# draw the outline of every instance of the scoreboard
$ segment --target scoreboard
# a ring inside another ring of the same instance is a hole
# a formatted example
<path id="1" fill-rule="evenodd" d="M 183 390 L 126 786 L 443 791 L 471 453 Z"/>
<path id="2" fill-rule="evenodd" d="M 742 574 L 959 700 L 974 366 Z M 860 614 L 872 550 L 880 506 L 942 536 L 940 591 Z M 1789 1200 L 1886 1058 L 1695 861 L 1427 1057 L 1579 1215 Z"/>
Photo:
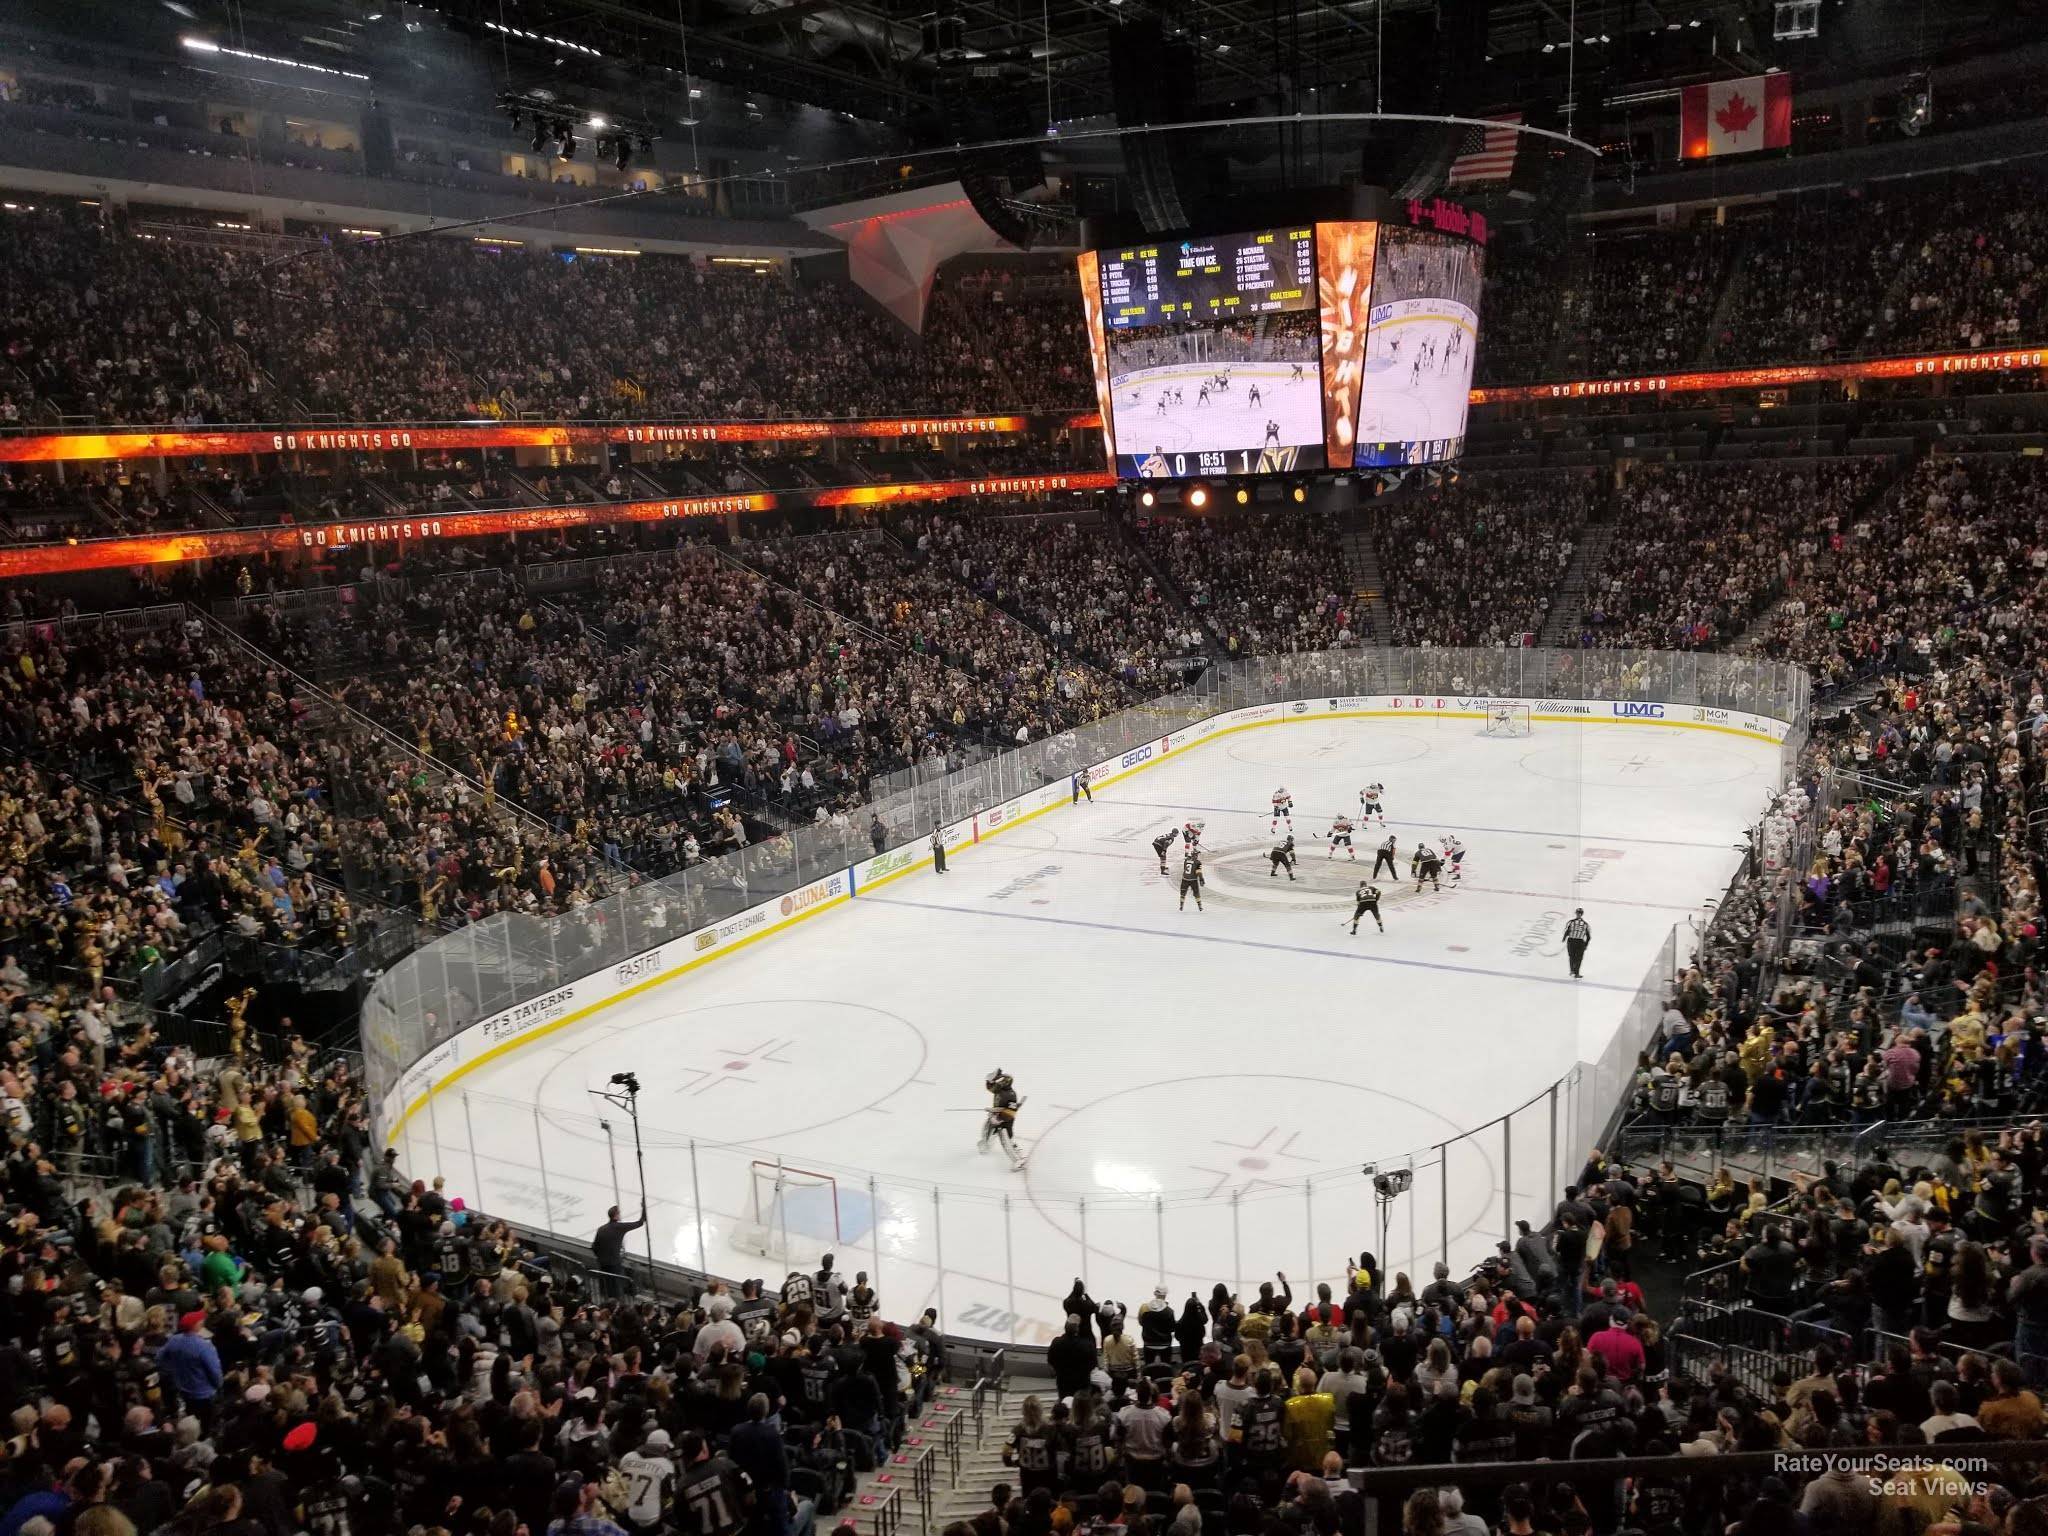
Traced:
<path id="1" fill-rule="evenodd" d="M 1101 253 L 1100 277 L 1104 323 L 1113 330 L 1194 320 L 1209 320 L 1313 308 L 1316 303 L 1314 235 L 1310 227 L 1190 240 Z"/>
<path id="2" fill-rule="evenodd" d="M 1439 199 L 1390 211 L 1390 216 L 1175 238 L 1079 253 L 1078 275 L 1107 456 L 1118 477 L 1149 479 L 1306 473 L 1435 464 L 1462 453 L 1477 342 L 1487 228 L 1481 215 Z"/>

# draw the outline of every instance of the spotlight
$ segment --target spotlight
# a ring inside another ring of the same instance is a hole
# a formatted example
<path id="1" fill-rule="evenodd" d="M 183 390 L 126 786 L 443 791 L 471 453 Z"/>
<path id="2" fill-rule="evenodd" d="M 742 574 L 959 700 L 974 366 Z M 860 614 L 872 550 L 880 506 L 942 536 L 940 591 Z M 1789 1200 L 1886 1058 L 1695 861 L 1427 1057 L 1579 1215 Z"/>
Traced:
<path id="1" fill-rule="evenodd" d="M 1209 498 L 1206 488 L 1200 485 L 1196 485 L 1187 492 L 1187 504 L 1199 510 L 1207 505 Z"/>
<path id="2" fill-rule="evenodd" d="M 1149 509 L 1155 505 L 1155 495 L 1149 488 L 1141 492 L 1138 498 L 1140 506 Z"/>
<path id="3" fill-rule="evenodd" d="M 1305 488 L 1300 485 L 1295 485 L 1292 489 L 1292 499 L 1297 503 L 1301 503 L 1305 502 L 1306 498 Z"/>
<path id="4" fill-rule="evenodd" d="M 1235 499 L 1238 505 L 1247 505 L 1250 499 L 1248 491 L 1240 486 L 1235 493 Z"/>

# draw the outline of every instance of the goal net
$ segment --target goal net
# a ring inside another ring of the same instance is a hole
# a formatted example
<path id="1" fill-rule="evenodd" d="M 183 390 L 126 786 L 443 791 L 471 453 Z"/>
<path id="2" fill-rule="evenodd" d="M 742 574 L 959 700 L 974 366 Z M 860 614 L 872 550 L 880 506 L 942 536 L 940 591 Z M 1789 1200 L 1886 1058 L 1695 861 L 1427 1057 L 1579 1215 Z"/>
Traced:
<path id="1" fill-rule="evenodd" d="M 776 1261 L 785 1269 L 813 1267 L 824 1253 L 833 1251 L 842 1239 L 838 1183 L 832 1176 L 771 1161 L 757 1160 L 750 1164 L 750 1182 L 744 1222 L 735 1236 L 736 1247 Z"/>
<path id="2" fill-rule="evenodd" d="M 1521 704 L 1492 703 L 1487 706 L 1482 734 L 1486 736 L 1528 736 L 1531 732 L 1531 711 L 1529 705 Z"/>

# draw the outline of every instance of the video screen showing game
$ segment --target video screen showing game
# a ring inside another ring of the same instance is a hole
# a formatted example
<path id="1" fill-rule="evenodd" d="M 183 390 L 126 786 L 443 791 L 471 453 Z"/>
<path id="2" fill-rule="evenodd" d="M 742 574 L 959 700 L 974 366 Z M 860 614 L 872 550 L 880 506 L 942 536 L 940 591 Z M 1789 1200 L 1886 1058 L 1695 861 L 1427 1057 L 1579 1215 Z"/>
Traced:
<path id="1" fill-rule="evenodd" d="M 1324 468 L 1319 332 L 1313 231 L 1304 227 L 1098 253 L 1112 440 L 1117 474 L 1134 478 L 1277 473 Z"/>
<path id="2" fill-rule="evenodd" d="M 1383 226 L 1374 269 L 1354 463 L 1357 468 L 1429 464 L 1454 459 L 1462 453 L 1475 357 L 1484 250 L 1472 241 L 1425 230 Z"/>

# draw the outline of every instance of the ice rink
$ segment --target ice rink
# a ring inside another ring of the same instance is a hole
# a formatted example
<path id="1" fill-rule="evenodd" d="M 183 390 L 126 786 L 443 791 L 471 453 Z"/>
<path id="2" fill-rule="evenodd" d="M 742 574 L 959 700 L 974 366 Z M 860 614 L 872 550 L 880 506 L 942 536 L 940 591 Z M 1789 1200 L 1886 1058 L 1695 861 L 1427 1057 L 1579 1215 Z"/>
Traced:
<path id="1" fill-rule="evenodd" d="M 955 854 L 945 876 L 921 871 L 479 1068 L 407 1124 L 406 1168 L 438 1165 L 487 1210 L 582 1234 L 621 1188 L 630 1216 L 636 1185 L 624 1116 L 602 1131 L 591 1091 L 627 1069 L 640 1075 L 655 1254 L 728 1276 L 781 1278 L 783 1265 L 736 1249 L 763 1160 L 829 1176 L 793 1181 L 783 1207 L 794 1260 L 809 1267 L 832 1246 L 844 1271 L 869 1270 L 891 1317 L 939 1305 L 949 1329 L 1031 1341 L 1044 1338 L 1075 1275 L 1134 1307 L 1162 1277 L 1176 1301 L 1219 1280 L 1250 1288 L 1284 1268 L 1302 1297 L 1380 1239 L 1362 1162 L 1396 1165 L 1420 1150 L 1417 1188 L 1394 1205 L 1384 1256 L 1426 1278 L 1442 1216 L 1454 1263 L 1476 1261 L 1500 1234 L 1510 1158 L 1514 1215 L 1545 1218 L 1551 1170 L 1541 1105 L 1518 1122 L 1517 1140 L 1430 1150 L 1523 1104 L 1608 1043 L 1662 944 L 1727 886 L 1739 842 L 1776 782 L 1779 748 L 1730 734 L 1646 723 L 1537 724 L 1525 738 L 1487 739 L 1472 719 L 1296 720 L 1213 739 Z M 1425 894 L 1384 878 L 1386 932 L 1348 933 L 1351 891 L 1385 832 L 1361 825 L 1357 862 L 1327 856 L 1321 833 L 1381 780 L 1405 878 L 1416 838 L 1456 833 L 1469 848 L 1463 886 Z M 1207 910 L 1181 909 L 1148 844 L 1192 815 L 1206 821 Z M 1017 1079 L 1026 1171 L 976 1149 L 985 1074 L 999 1065 Z M 1294 793 L 1299 879 L 1269 874 L 1269 802 L 1280 784 Z M 1567 978 L 1560 929 L 1582 904 L 1595 934 L 1583 981 Z M 1568 1178 L 1586 1149 L 1564 1148 Z"/>
<path id="2" fill-rule="evenodd" d="M 1369 329 L 1358 441 L 1362 453 L 1375 442 L 1407 442 L 1457 439 L 1464 433 L 1477 346 L 1475 316 L 1452 301 L 1416 299 L 1388 306 L 1399 313 L 1375 322 Z M 1461 351 L 1448 356 L 1452 337 L 1462 336 Z M 1418 358 L 1426 346 L 1433 354 L 1417 368 Z"/>
<path id="3" fill-rule="evenodd" d="M 1119 452 L 1142 455 L 1158 448 L 1169 454 L 1203 451 L 1258 451 L 1265 445 L 1267 423 L 1278 422 L 1281 445 L 1305 447 L 1323 442 L 1321 385 L 1316 362 L 1301 363 L 1301 378 L 1293 378 L 1295 363 L 1229 363 L 1230 387 L 1200 404 L 1200 388 L 1224 365 L 1189 364 L 1155 367 L 1117 378 L 1113 387 L 1115 437 Z M 1182 400 L 1160 409 L 1161 392 L 1178 386 Z M 1253 386 L 1261 392 L 1259 405 L 1248 403 Z"/>

